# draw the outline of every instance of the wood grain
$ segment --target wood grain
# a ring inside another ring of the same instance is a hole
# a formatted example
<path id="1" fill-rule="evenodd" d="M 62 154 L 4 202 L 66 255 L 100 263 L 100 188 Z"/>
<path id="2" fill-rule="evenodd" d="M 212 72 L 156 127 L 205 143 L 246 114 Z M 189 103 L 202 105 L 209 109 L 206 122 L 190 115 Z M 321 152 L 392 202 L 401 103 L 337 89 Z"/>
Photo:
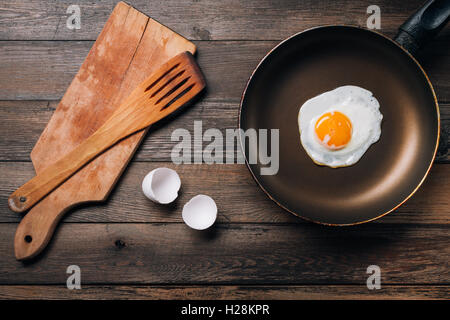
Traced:
<path id="1" fill-rule="evenodd" d="M 65 172 L 68 166 L 64 162 L 59 162 L 60 170 L 47 169 L 49 165 L 71 152 L 78 154 L 90 155 L 87 149 L 85 153 L 71 150 L 81 145 L 101 126 L 140 83 L 171 58 L 185 51 L 195 52 L 195 46 L 184 38 L 122 2 L 118 2 L 98 38 L 95 42 L 52 116 L 31 153 L 32 161 L 37 173 L 54 182 L 63 182 L 50 177 L 55 173 Z M 21 222 L 17 230 L 15 240 L 15 252 L 17 259 L 28 259 L 39 253 L 48 243 L 58 222 L 68 209 L 80 203 L 105 199 L 130 160 L 146 131 L 141 130 L 116 144 L 98 156 L 63 183 L 57 189 L 31 209 Z M 38 188 L 34 200 L 39 199 L 39 192 L 42 196 L 51 188 L 49 183 L 46 188 Z M 17 210 L 18 199 L 13 196 L 9 199 L 10 207 Z M 30 193 L 23 198 L 33 202 L 33 197 Z M 26 187 L 32 186 L 35 182 L 30 182 Z"/>
<path id="2" fill-rule="evenodd" d="M 228 300 L 255 299 L 262 300 L 267 299 L 274 300 L 278 299 L 285 300 L 355 300 L 366 299 L 375 300 L 388 299 L 399 300 L 450 299 L 450 286 L 443 285 L 421 286 L 383 285 L 381 290 L 369 290 L 363 285 L 308 285 L 246 286 L 235 285 L 221 286 L 149 286 L 135 285 L 131 286 L 117 285 L 105 285 L 101 286 L 83 285 L 81 290 L 68 290 L 64 285 L 48 285 L 44 286 L 28 285 L 0 285 L 0 299 L 53 299 L 57 300 L 64 299 L 121 299 L 154 300 L 204 300 L 208 299 L 221 300 Z"/>
<path id="3" fill-rule="evenodd" d="M 14 258 L 11 242 L 16 224 L 0 224 L 0 284 L 65 284 L 67 279 L 66 268 L 73 263 L 81 268 L 82 284 L 242 284 L 354 284 L 365 285 L 367 278 L 366 270 L 369 265 L 375 264 L 381 267 L 383 284 L 445 284 L 450 282 L 448 234 L 449 226 L 430 226 L 387 224 L 367 224 L 350 228 L 329 228 L 312 224 L 284 225 L 234 224 L 220 223 L 208 232 L 200 232 L 190 229 L 184 223 L 160 224 L 135 224 L 131 223 L 109 224 L 76 224 L 64 223 L 60 228 L 47 250 L 34 261 L 25 265 Z"/>
<path id="4" fill-rule="evenodd" d="M 92 160 L 103 156 L 103 152 L 129 136 L 148 127 L 171 114 L 190 101 L 205 88 L 205 81 L 192 55 L 188 52 L 182 52 L 171 59 L 134 89 L 130 95 L 124 100 L 104 123 L 88 137 L 71 150 L 53 162 L 47 154 L 55 154 L 47 149 L 44 158 L 36 155 L 38 147 L 33 148 L 32 156 L 33 162 L 38 168 L 43 166 L 42 162 L 47 164 L 44 169 L 38 171 L 37 175 L 13 192 L 8 199 L 10 209 L 18 213 L 23 213 L 33 206 Z M 77 126 L 67 128 L 62 126 L 55 130 L 54 136 L 65 136 L 68 129 L 73 135 L 76 130 L 88 131 L 85 124 L 71 123 Z M 111 157 L 107 161 L 116 162 L 116 166 L 120 168 L 122 159 Z M 39 222 L 32 223 L 36 229 L 45 228 L 41 217 Z M 97 186 L 99 182 L 95 179 L 84 181 L 84 184 L 93 184 Z M 46 139 L 45 134 L 49 135 L 49 125 L 38 143 Z M 85 200 L 97 200 L 96 192 L 91 192 L 92 197 Z M 50 218 L 47 212 L 45 217 L 54 224 L 56 217 Z M 91 122 L 92 118 L 83 117 L 84 121 L 78 122 Z M 84 88 L 85 92 L 80 92 L 79 96 L 90 91 Z M 71 142 L 66 137 L 64 143 Z M 52 147 L 47 141 L 47 148 Z M 60 140 L 59 144 L 63 144 Z M 105 180 L 103 176 L 101 180 Z"/>
<path id="5" fill-rule="evenodd" d="M 35 189 L 34 200 L 37 200 L 53 187 L 62 182 L 63 173 L 73 173 L 66 169 L 76 162 L 64 159 L 57 163 L 61 170 L 46 169 L 51 164 L 72 152 L 74 156 L 84 155 L 85 159 L 92 158 L 91 149 L 99 140 L 91 137 L 118 108 L 138 85 L 171 58 L 185 51 L 195 52 L 196 48 L 193 44 L 174 32 L 120 1 L 115 7 L 111 15 L 63 97 L 31 153 L 31 157 L 37 173 L 55 184 Z M 15 239 L 15 252 L 17 259 L 25 259 L 33 257 L 43 249 L 49 241 L 58 222 L 68 209 L 80 203 L 105 199 L 130 160 L 146 131 L 141 130 L 119 142 L 98 156 L 65 181 L 53 192 L 31 209 L 18 226 Z M 17 211 L 19 201 L 14 195 L 9 198 L 10 207 Z M 103 139 L 111 135 L 110 128 L 102 127 L 105 132 Z M 26 194 L 22 199 L 30 199 L 29 204 L 33 203 L 33 194 Z M 83 151 L 74 149 L 87 144 L 92 146 Z M 30 182 L 25 188 L 35 185 L 36 180 Z M 77 170 L 83 161 L 74 166 Z M 192 89 L 185 97 L 197 90 Z M 112 126 L 116 132 L 119 127 Z M 60 179 L 53 179 L 60 174 Z"/>
<path id="6" fill-rule="evenodd" d="M 171 28 L 189 39 L 200 40 L 233 40 L 237 39 L 280 40 L 296 32 L 319 25 L 334 24 L 350 24 L 365 27 L 368 16 L 367 7 L 374 4 L 372 0 L 342 0 L 338 1 L 318 0 L 285 0 L 281 2 L 268 0 L 228 0 L 224 1 L 208 0 L 181 1 L 175 0 L 155 1 L 139 0 L 128 0 L 127 2 L 139 10 Z M 3 0 L 0 13 L 0 39 L 15 40 L 95 40 L 102 27 L 117 1 L 115 0 L 80 2 L 81 18 L 81 30 L 69 30 L 66 26 L 66 21 L 69 16 L 66 11 L 69 6 L 74 3 L 69 0 L 60 1 L 50 0 L 46 1 L 32 0 Z M 423 0 L 379 0 L 375 3 L 381 8 L 381 31 L 389 35 L 393 35 L 406 18 L 423 4 Z"/>
<path id="7" fill-rule="evenodd" d="M 64 221 L 71 222 L 182 222 L 181 215 L 182 206 L 191 198 L 200 193 L 207 194 L 214 198 L 219 208 L 218 222 L 229 223 L 297 223 L 311 225 L 281 209 L 264 194 L 255 183 L 245 165 L 186 165 L 176 166 L 171 163 L 148 163 L 132 162 L 108 200 L 104 203 L 87 204 L 73 210 Z M 450 188 L 450 166 L 440 164 L 433 167 L 424 184 L 414 196 L 393 213 L 371 223 L 388 224 L 446 224 L 450 223 L 448 192 Z M 173 205 L 167 206 L 157 205 L 145 198 L 141 190 L 142 179 L 150 170 L 162 166 L 173 168 L 180 174 L 182 185 L 180 196 Z M 0 222 L 19 222 L 22 215 L 9 211 L 7 204 L 7 196 L 17 186 L 31 178 L 34 174 L 30 163 L 2 162 L 0 166 Z"/>
<path id="8" fill-rule="evenodd" d="M 104 175 L 100 177 L 91 173 L 76 182 L 76 188 L 60 188 L 48 197 L 44 197 L 73 175 L 77 173 L 78 169 L 86 170 L 85 164 L 94 159 L 97 164 L 94 168 L 95 174 L 98 169 L 99 158 L 103 156 L 103 151 L 111 147 L 115 148 L 115 144 L 122 139 L 136 132 L 141 131 L 150 125 L 167 116 L 192 99 L 206 86 L 202 75 L 191 54 L 183 52 L 172 59 L 148 79 L 139 85 L 104 124 L 90 136 L 67 154 L 38 172 L 37 175 L 13 192 L 8 199 L 9 208 L 15 212 L 24 212 L 41 200 L 43 200 L 22 219 L 15 236 L 15 255 L 18 260 L 30 259 L 43 250 L 62 216 L 66 212 L 68 207 L 72 207 L 81 202 L 98 200 L 106 187 L 101 183 L 108 183 L 108 178 Z M 116 165 L 119 169 L 124 159 L 112 156 L 108 151 L 110 156 L 106 161 Z M 80 199 L 80 183 L 88 189 L 93 186 L 94 190 L 90 191 L 84 199 Z M 175 78 L 174 74 L 183 74 L 185 80 L 169 82 Z M 64 135 L 64 131 L 68 129 L 72 132 L 76 129 L 72 127 L 58 130 L 59 135 Z M 43 160 L 35 156 L 33 160 L 35 165 L 36 159 Z M 110 169 L 106 174 L 115 174 Z M 110 189 L 115 184 L 115 180 L 109 187 Z M 123 158 L 125 152 L 121 149 Z M 153 85 L 152 90 L 147 89 Z"/>
<path id="9" fill-rule="evenodd" d="M 365 27 L 370 0 L 313 1 L 309 0 L 229 0 L 159 1 L 129 0 L 130 4 L 190 39 L 199 47 L 198 61 L 208 79 L 209 91 L 201 103 L 187 110 L 170 122 L 154 127 L 142 145 L 129 168 L 105 204 L 84 205 L 68 214 L 54 244 L 32 263 L 22 264 L 14 260 L 12 239 L 20 217 L 7 209 L 6 198 L 13 189 L 34 175 L 29 153 L 90 49 L 117 1 L 112 0 L 80 2 L 82 23 L 80 31 L 66 29 L 67 7 L 74 3 L 68 0 L 4 0 L 0 6 L 0 101 L 0 108 L 0 191 L 0 298 L 68 298 L 213 299 L 305 299 L 314 298 L 361 299 L 449 299 L 448 243 L 450 170 L 447 165 L 435 165 L 422 188 L 403 206 L 393 213 L 370 224 L 344 229 L 326 228 L 303 222 L 280 209 L 258 188 L 243 165 L 219 166 L 193 165 L 177 167 L 183 182 L 180 199 L 171 207 L 158 206 L 145 199 L 140 190 L 140 183 L 145 173 L 158 166 L 170 166 L 170 133 L 177 128 L 186 128 L 192 132 L 193 120 L 202 119 L 205 128 L 236 128 L 239 99 L 250 73 L 267 51 L 287 36 L 317 25 L 345 23 Z M 450 62 L 450 29 L 448 25 L 436 40 L 419 57 L 432 80 L 440 102 L 450 102 L 450 75 L 447 67 Z M 219 206 L 218 223 L 211 233 L 195 233 L 181 223 L 180 213 L 182 205 L 191 197 L 199 192 L 213 195 Z M 393 36 L 397 28 L 423 1 L 379 0 L 382 17 L 382 33 Z M 450 105 L 441 103 L 442 123 L 440 161 L 449 163 Z M 365 287 L 365 268 L 370 264 L 379 264 L 382 271 L 382 290 L 370 292 Z M 65 289 L 66 269 L 69 264 L 79 264 L 82 269 L 82 291 Z"/>
<path id="10" fill-rule="evenodd" d="M 56 100 L 60 99 L 86 56 L 93 43 L 89 41 L 7 41 L 0 44 L 0 100 Z M 208 98 L 217 101 L 239 101 L 245 85 L 253 70 L 268 51 L 276 45 L 279 41 L 201 41 L 194 42 L 198 50 L 197 61 L 203 72 L 208 84 Z M 445 102 L 450 102 L 450 74 L 445 66 L 450 65 L 450 35 L 433 43 L 429 51 L 424 52 L 424 56 L 420 59 L 434 86 L 439 100 Z M 143 79 L 147 74 L 142 74 Z"/>
<path id="11" fill-rule="evenodd" d="M 178 141 L 171 141 L 171 133 L 178 128 L 183 128 L 189 131 L 194 140 L 194 121 L 202 120 L 203 130 L 211 128 L 218 128 L 225 135 L 225 129 L 233 129 L 237 128 L 238 118 L 239 102 L 221 101 L 215 101 L 206 96 L 200 101 L 191 106 L 186 106 L 181 114 L 172 117 L 167 121 L 163 121 L 150 128 L 149 132 L 141 144 L 134 158 L 135 161 L 171 161 L 171 151 Z M 0 101 L 0 119 L 3 119 L 3 123 L 0 127 L 0 161 L 29 161 L 29 154 L 55 108 L 58 103 L 54 101 Z M 450 104 L 441 103 L 440 107 L 441 115 L 441 134 L 440 145 L 436 159 L 436 163 L 450 163 Z M 193 156 L 199 152 L 193 150 Z M 202 143 L 205 147 L 208 142 Z"/>

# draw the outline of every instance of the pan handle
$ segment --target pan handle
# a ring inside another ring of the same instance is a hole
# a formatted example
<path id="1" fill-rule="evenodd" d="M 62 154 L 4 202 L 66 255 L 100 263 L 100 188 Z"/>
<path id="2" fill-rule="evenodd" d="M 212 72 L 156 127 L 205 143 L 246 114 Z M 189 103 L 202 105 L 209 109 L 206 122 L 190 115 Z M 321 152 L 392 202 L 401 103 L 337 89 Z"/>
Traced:
<path id="1" fill-rule="evenodd" d="M 450 0 L 431 0 L 426 3 L 405 22 L 399 27 L 399 31 L 394 40 L 407 50 L 413 55 L 414 55 L 434 37 L 445 25 L 448 21 L 450 16 Z"/>

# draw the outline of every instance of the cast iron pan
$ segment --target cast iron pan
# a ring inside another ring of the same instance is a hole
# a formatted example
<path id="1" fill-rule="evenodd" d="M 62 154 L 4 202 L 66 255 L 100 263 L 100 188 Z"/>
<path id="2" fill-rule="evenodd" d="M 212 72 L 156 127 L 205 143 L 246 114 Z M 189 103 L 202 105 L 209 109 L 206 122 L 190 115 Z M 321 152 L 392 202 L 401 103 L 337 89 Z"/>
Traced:
<path id="1" fill-rule="evenodd" d="M 412 56 L 429 38 L 437 33 L 446 23 L 450 14 L 450 0 L 442 1 L 429 1 L 403 25 L 394 41 L 378 33 L 357 27 L 343 26 L 328 26 L 311 29 L 292 36 L 275 47 L 259 64 L 249 80 L 241 101 L 239 123 L 240 129 L 279 129 L 279 172 L 275 175 L 260 175 L 260 169 L 265 165 L 248 163 L 248 149 L 257 147 L 250 145 L 244 151 L 249 169 L 264 192 L 279 205 L 294 214 L 315 222 L 332 225 L 346 225 L 366 222 L 380 217 L 395 209 L 412 196 L 424 180 L 433 162 L 438 145 L 440 124 L 438 106 L 433 88 L 421 66 Z M 300 106 L 310 98 L 343 85 L 355 85 L 370 90 L 378 100 L 383 117 L 381 139 L 373 145 L 354 166 L 334 169 L 314 164 L 301 145 L 297 119 Z M 241 145 L 245 145 L 243 139 L 241 134 Z"/>

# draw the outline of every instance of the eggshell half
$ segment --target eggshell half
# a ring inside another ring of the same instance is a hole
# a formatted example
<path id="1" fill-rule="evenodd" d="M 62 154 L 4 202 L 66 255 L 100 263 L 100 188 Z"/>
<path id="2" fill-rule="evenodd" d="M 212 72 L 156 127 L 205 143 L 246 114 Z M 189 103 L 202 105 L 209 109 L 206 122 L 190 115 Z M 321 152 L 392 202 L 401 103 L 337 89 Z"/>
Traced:
<path id="1" fill-rule="evenodd" d="M 213 225 L 217 217 L 217 207 L 215 201 L 210 197 L 206 195 L 197 195 L 184 205 L 182 215 L 184 222 L 190 227 L 197 230 L 203 230 L 208 228 Z"/>
<path id="2" fill-rule="evenodd" d="M 178 196 L 178 192 L 181 186 L 181 181 L 176 171 L 168 168 L 162 167 L 153 170 L 146 175 L 142 183 L 142 190 L 146 197 L 155 202 L 162 204 L 167 204 L 173 202 Z"/>

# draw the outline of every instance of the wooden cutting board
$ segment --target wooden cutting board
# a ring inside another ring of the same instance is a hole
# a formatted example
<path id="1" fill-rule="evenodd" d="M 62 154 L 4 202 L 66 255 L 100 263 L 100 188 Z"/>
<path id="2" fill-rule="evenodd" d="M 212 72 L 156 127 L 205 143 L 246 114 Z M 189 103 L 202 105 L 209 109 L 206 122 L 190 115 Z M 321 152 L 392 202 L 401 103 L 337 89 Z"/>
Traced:
<path id="1" fill-rule="evenodd" d="M 63 97 L 48 124 L 31 153 L 32 162 L 37 173 L 75 147 L 94 132 L 104 123 L 124 98 L 128 96 L 136 86 L 168 60 L 181 52 L 188 51 L 194 54 L 196 50 L 195 45 L 176 33 L 124 3 L 119 1 L 84 62 Z M 127 165 L 145 134 L 144 130 L 133 135 L 122 141 L 92 161 L 30 210 L 20 223 L 15 236 L 15 257 L 20 260 L 32 258 L 44 249 L 51 237 L 58 222 L 67 210 L 80 203 L 105 200 Z"/>

